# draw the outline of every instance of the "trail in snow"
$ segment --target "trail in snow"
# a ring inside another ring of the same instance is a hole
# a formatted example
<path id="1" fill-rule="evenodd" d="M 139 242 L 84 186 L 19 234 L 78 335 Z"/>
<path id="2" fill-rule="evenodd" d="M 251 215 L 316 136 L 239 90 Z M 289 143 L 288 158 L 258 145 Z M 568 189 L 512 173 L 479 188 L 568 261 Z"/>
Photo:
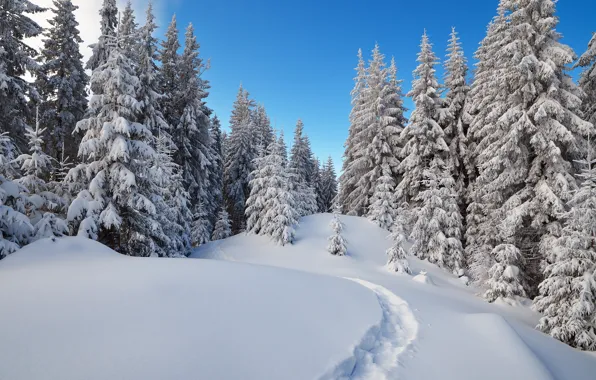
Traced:
<path id="1" fill-rule="evenodd" d="M 394 379 L 398 378 L 400 357 L 411 345 L 418 333 L 418 323 L 406 302 L 386 288 L 363 280 L 347 278 L 373 291 L 376 295 L 383 313 L 382 319 L 378 325 L 372 327 L 365 335 L 361 342 L 354 348 L 353 355 L 339 364 L 333 369 L 321 377 L 320 380 L 356 380 L 360 379 L 373 380 Z"/>

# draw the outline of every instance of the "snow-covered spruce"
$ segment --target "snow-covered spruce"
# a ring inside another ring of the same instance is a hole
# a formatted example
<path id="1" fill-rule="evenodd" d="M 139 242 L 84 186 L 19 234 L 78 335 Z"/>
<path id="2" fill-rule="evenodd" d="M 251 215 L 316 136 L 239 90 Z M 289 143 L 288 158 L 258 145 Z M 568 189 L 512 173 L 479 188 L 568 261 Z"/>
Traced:
<path id="1" fill-rule="evenodd" d="M 227 208 L 230 212 L 233 233 L 237 233 L 243 230 L 246 225 L 245 213 L 246 205 L 246 201 L 250 194 L 249 179 L 251 172 L 255 169 L 254 160 L 259 153 L 254 145 L 254 140 L 252 132 L 252 119 L 251 115 L 254 102 L 250 100 L 248 92 L 241 86 L 238 93 L 232 112 L 230 119 L 230 126 L 231 132 L 226 141 L 225 173 L 224 176 L 225 180 L 226 198 L 228 202 Z"/>
<path id="2" fill-rule="evenodd" d="M 26 135 L 29 140 L 30 154 L 22 154 L 15 161 L 21 164 L 21 169 L 24 175 L 15 182 L 27 190 L 23 195 L 27 200 L 25 208 L 31 224 L 34 228 L 31 241 L 49 237 L 59 237 L 68 234 L 68 225 L 63 219 L 56 217 L 55 213 L 63 213 L 66 206 L 65 200 L 55 194 L 47 182 L 53 169 L 51 157 L 42 150 L 43 140 L 41 136 L 46 129 L 39 129 L 39 120 L 34 130 L 26 126 Z"/>
<path id="3" fill-rule="evenodd" d="M 585 96 L 584 99 L 582 109 L 584 118 L 596 126 L 596 33 L 594 33 L 589 43 L 586 51 L 579 59 L 576 66 L 585 68 L 584 69 L 580 76 L 579 85 Z"/>
<path id="4" fill-rule="evenodd" d="M 395 220 L 390 237 L 393 243 L 391 249 L 390 247 L 387 251 L 388 258 L 387 267 L 389 271 L 400 273 L 410 274 L 411 272 L 407 258 L 408 255 L 404 246 L 407 240 L 405 225 L 408 219 L 402 214 L 397 214 Z"/>
<path id="5" fill-rule="evenodd" d="M 19 151 L 24 152 L 28 150 L 27 141 L 25 135 L 25 129 L 34 114 L 29 100 L 37 101 L 39 96 L 33 84 L 23 78 L 26 73 L 34 74 L 38 67 L 34 59 L 38 53 L 26 43 L 25 39 L 38 36 L 42 32 L 42 28 L 28 16 L 44 10 L 29 0 L 13 0 L 4 2 L 0 14 L 0 23 L 2 30 L 2 35 L 0 43 L 0 134 L 9 133 Z"/>
<path id="6" fill-rule="evenodd" d="M 267 153 L 264 157 L 255 159 L 256 168 L 251 174 L 250 188 L 251 192 L 246 204 L 246 211 L 248 223 L 246 231 L 271 237 L 273 241 L 281 245 L 292 244 L 294 239 L 294 227 L 297 223 L 299 215 L 296 209 L 296 203 L 290 183 L 291 179 L 284 166 L 285 149 L 278 139 L 273 142 L 267 149 Z"/>
<path id="7" fill-rule="evenodd" d="M 212 241 L 215 241 L 225 239 L 231 236 L 231 227 L 229 217 L 229 215 L 225 209 L 222 209 L 218 214 L 217 220 L 215 226 L 212 236 Z"/>
<path id="8" fill-rule="evenodd" d="M 35 84 L 41 98 L 40 111 L 40 125 L 49 132 L 45 142 L 45 151 L 56 160 L 60 160 L 66 157 L 72 162 L 77 158 L 77 151 L 80 140 L 80 135 L 72 135 L 77 122 L 83 118 L 87 107 L 87 96 L 86 89 L 89 79 L 83 67 L 82 56 L 79 48 L 82 41 L 74 12 L 79 8 L 70 0 L 54 0 L 52 10 L 54 17 L 48 21 L 50 26 L 44 33 L 43 46 L 38 59 L 42 62 L 36 74 L 37 78 Z"/>
<path id="9" fill-rule="evenodd" d="M 355 83 L 353 90 L 351 92 L 351 101 L 352 109 L 350 115 L 350 124 L 348 137 L 344 145 L 345 149 L 343 160 L 342 174 L 339 179 L 340 189 L 338 202 L 341 207 L 342 214 L 349 214 L 353 215 L 358 212 L 351 207 L 352 201 L 352 194 L 354 190 L 357 179 L 363 173 L 354 165 L 357 155 L 358 149 L 356 136 L 362 131 L 363 124 L 361 121 L 361 114 L 363 110 L 364 100 L 363 92 L 366 87 L 366 67 L 361 48 L 358 52 L 358 64 L 356 68 L 357 75 L 354 79 Z"/>
<path id="10" fill-rule="evenodd" d="M 595 276 L 596 264 L 596 162 L 589 156 L 583 163 L 586 167 L 582 175 L 583 183 L 569 203 L 570 209 L 564 216 L 565 224 L 560 237 L 549 243 L 555 246 L 551 249 L 555 254 L 544 271 L 546 279 L 539 286 L 540 295 L 534 300 L 534 308 L 543 315 L 538 326 L 540 330 L 569 345 L 586 350 L 596 350 L 596 280 Z"/>
<path id="11" fill-rule="evenodd" d="M 388 164 L 385 163 L 381 168 L 382 176 L 378 178 L 374 191 L 368 215 L 368 219 L 372 221 L 380 227 L 387 230 L 393 225 L 396 211 L 395 198 L 395 182 Z"/>
<path id="12" fill-rule="evenodd" d="M 33 229 L 28 218 L 25 214 L 25 206 L 27 203 L 26 189 L 11 180 L 7 177 L 7 173 L 14 173 L 14 169 L 12 163 L 12 152 L 14 149 L 13 143 L 7 135 L 3 132 L 0 136 L 0 260 L 29 242 Z"/>
<path id="13" fill-rule="evenodd" d="M 440 267 L 449 269 L 458 274 L 465 265 L 461 240 L 461 215 L 457 204 L 454 183 L 449 170 L 437 156 L 429 168 L 424 170 L 422 185 L 423 189 L 415 199 L 421 206 L 418 212 L 417 219 L 412 232 L 412 237 L 415 242 L 412 248 L 412 253 L 419 258 L 436 264 Z"/>
<path id="14" fill-rule="evenodd" d="M 344 203 L 343 208 L 350 214 L 359 216 L 368 214 L 377 180 L 382 176 L 381 168 L 385 163 L 391 171 L 391 175 L 397 182 L 400 151 L 398 141 L 405 123 L 404 110 L 401 98 L 400 82 L 396 78 L 397 69 L 393 60 L 390 70 L 386 67 L 383 56 L 377 44 L 372 53 L 372 58 L 368 67 L 364 72 L 364 79 L 360 78 L 364 63 L 359 63 L 357 83 L 358 90 L 354 102 L 352 118 L 353 127 L 346 143 L 346 157 L 350 156 L 350 161 L 345 168 L 342 181 L 342 186 L 347 185 L 347 193 L 342 195 L 340 201 Z"/>
<path id="15" fill-rule="evenodd" d="M 304 125 L 302 121 L 298 120 L 296 125 L 293 143 L 288 168 L 291 177 L 291 182 L 296 202 L 296 209 L 300 216 L 312 215 L 318 211 L 316 195 L 314 188 L 313 176 L 315 171 L 314 167 L 315 163 L 308 138 L 303 132 Z"/>
<path id="16" fill-rule="evenodd" d="M 338 193 L 338 184 L 333 161 L 329 156 L 327 162 L 320 169 L 318 175 L 318 183 L 316 184 L 317 190 L 317 199 L 319 210 L 319 212 L 326 213 L 331 211 L 334 207 L 334 203 Z"/>
<path id="17" fill-rule="evenodd" d="M 93 53 L 86 65 L 86 69 L 94 70 L 107 62 L 110 56 L 111 46 L 113 39 L 117 37 L 118 19 L 118 8 L 115 0 L 103 0 L 102 8 L 100 10 L 101 22 L 101 33 L 98 42 L 90 46 L 92 47 Z"/>
<path id="18" fill-rule="evenodd" d="M 78 224 L 78 235 L 94 238 L 124 254 L 139 256 L 157 255 L 158 247 L 167 245 L 167 237 L 156 217 L 156 207 L 152 200 L 155 196 L 153 178 L 149 173 L 155 154 L 152 131 L 138 121 L 141 104 L 138 97 L 140 83 L 131 61 L 123 52 L 119 45 L 120 41 L 112 39 L 109 43 L 110 50 L 109 59 L 94 70 L 91 79 L 91 89 L 93 93 L 87 118 L 77 123 L 77 130 L 85 133 L 78 151 L 83 163 L 72 169 L 67 177 L 68 181 L 82 181 L 86 184 L 68 210 L 68 219 Z"/>
<path id="19" fill-rule="evenodd" d="M 330 254 L 337 256 L 345 256 L 347 253 L 347 243 L 342 234 L 344 226 L 340 219 L 338 214 L 335 213 L 331 222 L 330 221 L 330 226 L 333 232 L 333 233 L 329 238 L 329 243 L 327 249 Z"/>
<path id="20" fill-rule="evenodd" d="M 517 297 L 525 297 L 526 293 L 522 285 L 522 281 L 520 268 L 523 258 L 521 253 L 515 245 L 509 244 L 503 244 L 496 247 L 492 252 L 495 262 L 489 271 L 489 278 L 485 285 L 489 288 L 483 296 L 490 302 L 493 302 L 500 298 L 507 300 L 513 300 Z"/>
<path id="21" fill-rule="evenodd" d="M 446 141 L 450 149 L 449 164 L 455 183 L 455 188 L 457 196 L 457 202 L 463 212 L 467 208 L 466 195 L 468 180 L 468 174 L 472 169 L 469 162 L 468 143 L 466 135 L 468 128 L 466 122 L 470 119 L 466 112 L 466 105 L 469 88 L 467 84 L 467 75 L 468 71 L 467 62 L 457 33 L 453 27 L 449 43 L 447 59 L 445 63 L 445 83 L 446 93 L 445 100 L 446 114 L 443 123 Z"/>
<path id="22" fill-rule="evenodd" d="M 571 48 L 559 42 L 560 34 L 556 31 L 555 2 L 551 0 L 510 0 L 504 2 L 507 20 L 499 40 L 510 41 L 499 48 L 494 57 L 500 78 L 491 89 L 497 94 L 506 94 L 505 103 L 497 97 L 490 113 L 498 118 L 495 123 L 485 123 L 478 135 L 486 136 L 479 143 L 475 165 L 480 169 L 475 190 L 483 192 L 476 198 L 493 205 L 484 212 L 487 216 L 480 233 L 488 232 L 496 238 L 479 255 L 486 255 L 491 246 L 514 244 L 524 255 L 523 265 L 519 268 L 523 278 L 535 279 L 525 284 L 525 292 L 532 297 L 537 291 L 537 286 L 542 276 L 541 261 L 556 256 L 551 242 L 561 229 L 561 216 L 573 190 L 577 188 L 572 161 L 581 154 L 581 147 L 586 146 L 586 137 L 594 128 L 580 117 L 580 92 L 567 73 L 566 66 L 574 61 L 575 55 Z M 480 260 L 486 265 L 487 261 L 480 256 Z"/>

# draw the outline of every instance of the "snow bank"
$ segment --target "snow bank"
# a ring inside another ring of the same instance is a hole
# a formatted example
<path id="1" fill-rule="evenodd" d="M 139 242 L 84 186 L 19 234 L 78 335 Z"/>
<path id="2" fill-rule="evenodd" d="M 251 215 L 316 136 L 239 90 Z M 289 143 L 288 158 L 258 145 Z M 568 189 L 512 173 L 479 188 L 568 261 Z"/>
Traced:
<path id="1" fill-rule="evenodd" d="M 0 379 L 20 380 L 140 379 L 315 379 L 348 354 L 372 325 L 378 324 L 383 316 L 376 295 L 367 288 L 348 280 L 274 268 L 206 260 L 133 258 L 121 256 L 97 243 L 81 238 L 64 238 L 54 243 L 44 240 L 29 246 L 0 262 L 0 303 L 4 312 L 0 313 Z"/>
<path id="2" fill-rule="evenodd" d="M 408 305 L 418 326 L 416 336 L 399 357 L 397 370 L 388 364 L 374 369 L 374 348 L 356 354 L 357 350 L 347 358 L 356 358 L 352 379 L 391 379 L 494 380 L 581 379 L 592 380 L 596 371 L 596 361 L 593 356 L 577 351 L 535 330 L 539 316 L 520 303 L 515 307 L 503 304 L 488 304 L 477 296 L 482 290 L 467 286 L 462 280 L 428 263 L 409 257 L 410 267 L 414 273 L 426 273 L 419 276 L 421 283 L 406 275 L 391 273 L 384 268 L 387 259 L 385 252 L 392 243 L 386 239 L 388 233 L 363 218 L 341 216 L 345 228 L 343 233 L 348 242 L 348 257 L 335 257 L 325 251 L 327 237 L 332 233 L 329 225 L 332 215 L 322 214 L 303 218 L 297 232 L 296 245 L 279 248 L 265 238 L 252 235 L 243 235 L 205 245 L 194 252 L 193 257 L 243 262 L 294 269 L 333 276 L 356 278 L 387 290 Z M 341 378 L 352 364 L 346 358 L 322 379 Z M 408 331 L 407 322 L 399 322 L 401 330 Z M 363 342 L 372 335 L 370 331 L 363 336 Z M 367 368 L 363 373 L 358 372 L 360 368 Z M 384 340 L 384 334 L 376 339 Z M 385 312 L 388 308 L 380 304 Z"/>

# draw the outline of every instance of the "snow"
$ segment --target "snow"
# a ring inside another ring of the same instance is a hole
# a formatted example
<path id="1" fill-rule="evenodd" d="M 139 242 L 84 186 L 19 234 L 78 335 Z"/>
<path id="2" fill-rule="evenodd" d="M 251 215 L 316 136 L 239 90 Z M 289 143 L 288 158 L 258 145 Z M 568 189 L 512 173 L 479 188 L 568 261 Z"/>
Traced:
<path id="1" fill-rule="evenodd" d="M 412 273 L 418 277 L 424 271 L 434 286 L 412 280 L 413 276 L 389 272 L 386 268 L 386 250 L 392 245 L 387 232 L 363 218 L 341 216 L 348 245 L 347 257 L 332 256 L 326 249 L 332 215 L 322 214 L 303 218 L 296 232 L 295 244 L 282 247 L 262 236 L 244 234 L 207 244 L 193 251 L 192 259 L 138 258 L 122 256 L 99 244 L 80 237 L 37 241 L 0 262 L 0 305 L 9 312 L 0 313 L 0 379 L 195 379 L 323 379 L 439 379 L 443 380 L 510 379 L 592 379 L 596 369 L 596 357 L 571 348 L 534 329 L 540 317 L 521 302 L 512 304 L 488 304 L 478 296 L 483 290 L 465 286 L 460 279 L 428 263 L 408 257 Z"/>

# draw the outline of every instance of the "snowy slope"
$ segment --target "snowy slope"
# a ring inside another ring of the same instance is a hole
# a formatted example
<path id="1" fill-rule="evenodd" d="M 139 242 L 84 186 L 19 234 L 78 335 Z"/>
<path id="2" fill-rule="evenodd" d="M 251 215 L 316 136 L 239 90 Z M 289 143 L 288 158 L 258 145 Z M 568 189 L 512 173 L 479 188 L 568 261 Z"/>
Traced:
<path id="1" fill-rule="evenodd" d="M 326 239 L 332 234 L 329 225 L 332 215 L 315 215 L 303 219 L 297 233 L 297 243 L 293 246 L 280 248 L 262 237 L 242 235 L 206 245 L 195 251 L 192 257 L 245 262 L 301 270 L 307 272 L 358 279 L 365 282 L 382 286 L 409 306 L 418 325 L 416 336 L 399 360 L 400 367 L 377 378 L 372 370 L 361 376 L 357 370 L 352 378 L 362 379 L 371 378 L 484 380 L 495 379 L 594 379 L 596 372 L 596 360 L 590 355 L 575 350 L 533 329 L 539 317 L 526 308 L 488 304 L 474 295 L 477 290 L 466 286 L 457 278 L 427 263 L 411 258 L 410 264 L 414 272 L 427 271 L 427 276 L 434 285 L 414 281 L 411 276 L 388 273 L 384 267 L 386 260 L 385 251 L 391 244 L 386 238 L 388 234 L 363 218 L 341 217 L 346 226 L 344 234 L 348 241 L 349 257 L 335 257 L 325 253 Z M 367 366 L 366 357 L 358 362 L 362 366 Z"/>
<path id="2" fill-rule="evenodd" d="M 194 252 L 193 257 L 202 259 L 151 259 L 123 257 L 93 241 L 77 238 L 37 242 L 0 261 L 0 379 L 63 379 L 210 379 L 299 379 L 440 379 L 451 380 L 474 379 L 593 379 L 596 372 L 596 358 L 572 349 L 532 329 L 538 317 L 526 309 L 486 304 L 459 280 L 426 263 L 411 258 L 411 265 L 415 272 L 428 271 L 427 281 L 419 282 L 408 276 L 389 273 L 384 268 L 387 233 L 361 218 L 342 217 L 350 249 L 348 257 L 333 257 L 325 252 L 331 215 L 317 215 L 302 219 L 295 246 L 279 247 L 262 237 L 243 235 L 205 245 Z"/>
<path id="3" fill-rule="evenodd" d="M 0 380 L 135 379 L 315 379 L 343 358 L 344 350 L 354 344 L 383 316 L 374 292 L 352 281 L 287 270 L 224 262 L 183 259 L 141 259 L 121 256 L 97 243 L 78 238 L 66 238 L 57 242 L 43 241 L 30 246 L 0 262 L 0 359 Z"/>

